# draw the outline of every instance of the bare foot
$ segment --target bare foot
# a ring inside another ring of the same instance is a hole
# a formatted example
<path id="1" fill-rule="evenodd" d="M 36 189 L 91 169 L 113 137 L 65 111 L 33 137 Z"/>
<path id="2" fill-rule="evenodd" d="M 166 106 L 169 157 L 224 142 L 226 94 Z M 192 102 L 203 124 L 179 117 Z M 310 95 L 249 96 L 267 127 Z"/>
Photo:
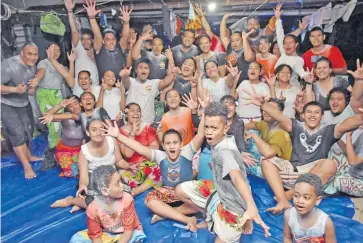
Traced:
<path id="1" fill-rule="evenodd" d="M 243 226 L 243 233 L 246 234 L 252 234 L 253 230 L 253 221 L 250 219 L 248 219 Z"/>
<path id="2" fill-rule="evenodd" d="M 24 170 L 25 178 L 28 179 L 33 179 L 37 176 L 36 175 L 31 166 L 32 165 L 27 165 L 29 166 L 24 166 Z"/>
<path id="3" fill-rule="evenodd" d="M 31 155 L 29 158 L 29 161 L 32 162 L 40 161 L 44 160 L 44 157 L 39 157 Z"/>
<path id="4" fill-rule="evenodd" d="M 165 220 L 165 218 L 160 216 L 156 214 L 155 213 L 152 217 L 151 222 L 151 224 L 153 224 L 160 221 Z"/>
<path id="5" fill-rule="evenodd" d="M 287 209 L 291 207 L 292 207 L 292 206 L 289 201 L 285 200 L 287 201 L 281 201 L 276 204 L 276 206 L 271 208 L 267 209 L 268 212 L 270 212 L 275 215 L 279 214 L 283 212 Z"/>
<path id="6" fill-rule="evenodd" d="M 80 210 L 81 208 L 78 206 L 74 205 L 69 212 L 71 213 L 71 214 Z"/>
<path id="7" fill-rule="evenodd" d="M 71 206 L 71 199 L 73 199 L 72 195 L 67 197 L 56 201 L 49 207 L 54 208 L 60 208 L 67 207 Z"/>
<path id="8" fill-rule="evenodd" d="M 201 220 L 201 222 L 197 224 L 197 227 L 198 229 L 203 228 L 207 228 L 208 227 L 208 223 L 207 222 L 203 220 L 202 222 Z"/>
<path id="9" fill-rule="evenodd" d="M 193 216 L 191 217 L 189 217 L 187 222 L 188 222 L 186 227 L 191 231 L 193 232 L 197 232 L 198 229 L 197 224 L 197 218 Z"/>

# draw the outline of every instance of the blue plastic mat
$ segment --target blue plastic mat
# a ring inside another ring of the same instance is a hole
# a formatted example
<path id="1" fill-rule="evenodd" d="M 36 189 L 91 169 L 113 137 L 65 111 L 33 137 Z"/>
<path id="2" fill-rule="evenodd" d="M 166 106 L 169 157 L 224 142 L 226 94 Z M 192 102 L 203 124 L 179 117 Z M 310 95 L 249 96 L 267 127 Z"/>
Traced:
<path id="1" fill-rule="evenodd" d="M 78 231 L 86 228 L 86 218 L 84 212 L 78 212 L 74 214 L 69 213 L 70 208 L 53 209 L 49 208 L 52 202 L 60 198 L 75 194 L 76 179 L 59 178 L 60 169 L 56 168 L 46 172 L 40 172 L 40 163 L 32 164 L 38 175 L 36 179 L 28 181 L 24 179 L 22 168 L 15 156 L 2 157 L 1 170 L 2 174 L 1 183 L 1 242 L 18 243 L 24 242 L 45 243 L 68 243 L 72 235 Z M 145 194 L 136 197 L 135 202 L 137 212 L 147 236 L 147 243 L 213 243 L 215 237 L 206 230 L 199 230 L 197 234 L 190 232 L 179 227 L 173 221 L 163 221 L 150 226 L 151 213 L 144 205 L 143 201 Z M 249 177 L 255 200 L 261 215 L 266 224 L 270 226 L 272 237 L 266 239 L 260 227 L 256 227 L 252 235 L 242 237 L 241 242 L 248 243 L 277 243 L 283 241 L 283 216 L 273 216 L 265 211 L 275 204 L 272 192 L 264 180 L 254 177 Z M 363 225 L 351 219 L 354 213 L 354 208 L 351 200 L 347 197 L 324 199 L 319 207 L 331 215 L 336 227 L 337 243 L 363 243 Z M 45 136 L 38 136 L 33 143 L 33 150 L 35 155 L 42 155 L 47 145 Z"/>

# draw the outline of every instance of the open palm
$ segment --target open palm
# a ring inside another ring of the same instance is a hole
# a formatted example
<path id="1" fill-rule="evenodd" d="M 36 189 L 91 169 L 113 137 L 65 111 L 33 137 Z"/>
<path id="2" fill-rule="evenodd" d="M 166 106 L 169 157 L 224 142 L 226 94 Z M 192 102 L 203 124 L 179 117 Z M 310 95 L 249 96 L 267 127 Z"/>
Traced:
<path id="1" fill-rule="evenodd" d="M 357 67 L 357 68 L 354 72 L 350 70 L 346 71 L 350 74 L 357 80 L 363 80 L 363 62 L 361 65 L 360 60 L 361 59 L 357 59 L 356 63 Z"/>

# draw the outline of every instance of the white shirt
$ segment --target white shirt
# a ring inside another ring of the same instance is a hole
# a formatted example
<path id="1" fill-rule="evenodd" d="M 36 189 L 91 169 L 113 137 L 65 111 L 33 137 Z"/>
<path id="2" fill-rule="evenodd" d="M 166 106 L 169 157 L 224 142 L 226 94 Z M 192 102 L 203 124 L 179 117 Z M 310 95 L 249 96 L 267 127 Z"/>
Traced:
<path id="1" fill-rule="evenodd" d="M 106 90 L 104 91 L 103 104 L 103 108 L 105 109 L 112 120 L 116 119 L 117 116 L 120 112 L 121 92 L 119 88 L 114 87 L 110 90 Z M 92 91 L 94 90 L 97 95 L 97 100 L 99 95 L 101 87 L 97 86 L 98 87 L 92 87 Z"/>
<path id="2" fill-rule="evenodd" d="M 282 90 L 277 87 L 275 87 L 276 98 L 280 99 L 280 97 L 282 97 L 286 98 L 286 99 L 284 103 L 285 107 L 283 113 L 284 114 L 290 118 L 295 118 L 295 107 L 296 95 L 301 91 L 299 87 L 295 86 L 291 86 L 289 89 L 283 90 Z"/>
<path id="3" fill-rule="evenodd" d="M 80 40 L 75 48 L 76 55 L 75 66 L 75 78 L 78 79 L 78 73 L 83 70 L 85 70 L 89 71 L 91 75 L 92 85 L 96 86 L 100 85 L 99 78 L 98 70 L 95 61 L 90 58 L 87 53 L 82 44 Z M 75 82 L 75 86 L 74 89 L 80 88 L 79 87 L 78 82 Z"/>
<path id="4" fill-rule="evenodd" d="M 130 87 L 129 87 L 126 101 L 126 105 L 133 102 L 138 104 L 141 108 L 142 118 L 142 122 L 149 123 L 153 121 L 155 117 L 154 102 L 155 99 L 159 93 L 158 84 L 159 86 L 160 79 L 154 79 L 150 80 L 148 79 L 143 83 L 139 81 L 134 78 L 130 78 Z"/>
<path id="5" fill-rule="evenodd" d="M 216 82 L 212 81 L 211 79 L 207 78 L 208 79 L 203 79 L 203 88 L 207 89 L 211 97 L 214 102 L 219 102 L 221 98 L 225 95 L 231 94 L 230 93 L 230 89 L 226 84 L 225 78 L 221 78 Z"/>
<path id="6" fill-rule="evenodd" d="M 265 83 L 261 82 L 258 84 L 252 84 L 248 80 L 243 80 L 239 86 L 238 85 L 237 91 L 239 94 L 238 102 L 237 113 L 240 117 L 244 119 L 244 122 L 248 122 L 245 120 L 248 119 L 261 120 L 261 114 L 260 107 L 251 103 L 250 96 L 242 90 L 245 90 L 251 93 L 253 93 L 252 89 L 252 85 L 253 85 L 254 88 L 257 94 L 258 95 L 266 97 L 270 97 L 270 91 L 268 85 Z"/>
<path id="7" fill-rule="evenodd" d="M 95 96 L 96 102 L 98 99 L 100 88 L 100 86 L 91 86 L 92 91 L 90 92 Z M 85 91 L 78 86 L 77 88 L 73 88 L 72 93 L 78 97 L 80 97 Z M 76 81 L 75 79 L 76 83 L 78 83 L 77 80 Z"/>

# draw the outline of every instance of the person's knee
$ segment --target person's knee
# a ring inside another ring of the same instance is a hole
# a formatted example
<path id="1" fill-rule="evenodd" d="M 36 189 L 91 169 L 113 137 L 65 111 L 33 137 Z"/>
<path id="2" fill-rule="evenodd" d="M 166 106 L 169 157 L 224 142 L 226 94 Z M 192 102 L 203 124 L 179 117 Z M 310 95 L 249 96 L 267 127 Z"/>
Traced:
<path id="1" fill-rule="evenodd" d="M 182 201 L 183 201 L 187 198 L 188 198 L 187 196 L 184 192 L 180 184 L 175 188 L 175 193 L 177 198 Z"/>
<path id="2" fill-rule="evenodd" d="M 318 164 L 320 165 L 319 168 L 320 171 L 327 174 L 332 174 L 334 175 L 337 171 L 337 166 L 333 160 L 329 159 L 324 159 Z"/>

